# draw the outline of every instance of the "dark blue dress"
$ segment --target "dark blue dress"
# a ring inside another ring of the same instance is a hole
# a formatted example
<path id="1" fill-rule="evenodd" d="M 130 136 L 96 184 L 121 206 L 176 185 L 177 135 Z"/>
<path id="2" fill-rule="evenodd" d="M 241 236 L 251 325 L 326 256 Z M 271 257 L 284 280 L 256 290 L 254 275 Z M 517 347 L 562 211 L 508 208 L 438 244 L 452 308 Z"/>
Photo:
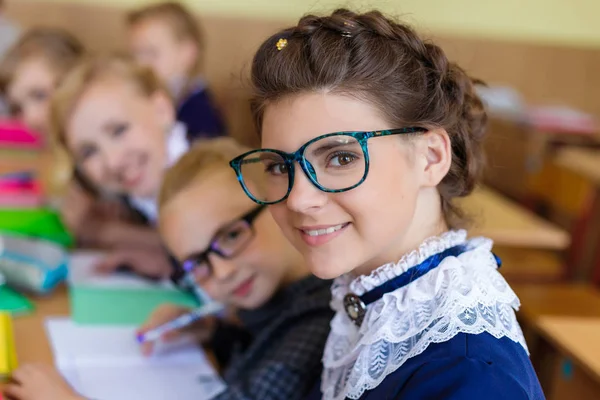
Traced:
<path id="1" fill-rule="evenodd" d="M 528 356 L 522 346 L 506 337 L 498 339 L 487 333 L 477 334 L 459 334 L 447 342 L 432 344 L 422 353 L 406 361 L 399 369 L 387 376 L 379 386 L 362 394 L 360 400 L 385 400 L 389 399 L 416 400 L 437 400 L 442 399 L 465 400 L 479 399 L 490 400 L 536 400 L 545 398 L 538 380 Z M 308 398 L 312 400 L 321 399 L 320 382 Z"/>
<path id="2" fill-rule="evenodd" d="M 183 100 L 177 110 L 177 120 L 184 123 L 187 127 L 187 131 L 196 138 L 201 137 L 207 138 L 225 135 L 226 129 L 224 121 L 220 112 L 214 103 L 212 96 L 209 90 L 201 85 Z"/>

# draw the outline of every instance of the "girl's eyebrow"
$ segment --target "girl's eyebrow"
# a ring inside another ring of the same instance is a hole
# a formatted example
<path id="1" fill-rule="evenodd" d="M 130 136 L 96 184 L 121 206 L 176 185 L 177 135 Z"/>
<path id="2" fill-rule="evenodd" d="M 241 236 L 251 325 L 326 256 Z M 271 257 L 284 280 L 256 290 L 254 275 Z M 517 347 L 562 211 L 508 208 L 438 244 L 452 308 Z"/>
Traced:
<path id="1" fill-rule="evenodd" d="M 177 261 L 181 264 L 187 261 L 194 260 L 205 256 L 206 253 L 212 249 L 213 249 L 213 245 L 215 242 L 215 236 L 211 237 L 211 241 L 209 243 L 205 248 L 201 249 L 197 249 L 190 252 L 184 257 L 182 261 L 178 260 Z"/>
<path id="2" fill-rule="evenodd" d="M 211 237 L 210 241 L 207 246 L 203 249 L 193 251 L 188 254 L 188 256 L 183 259 L 185 261 L 203 256 L 206 252 L 214 247 L 215 243 L 217 243 L 220 236 L 228 232 L 235 223 L 241 220 L 241 218 L 237 218 L 227 223 L 225 223 L 221 226 L 218 229 Z"/>
<path id="3" fill-rule="evenodd" d="M 120 125 L 120 122 L 113 120 L 109 120 L 105 122 L 104 122 L 101 127 L 101 130 L 108 133 L 113 132 L 116 128 L 116 127 Z"/>
<path id="4" fill-rule="evenodd" d="M 328 151 L 338 148 L 343 147 L 354 144 L 354 142 L 340 142 L 342 141 L 335 142 L 331 141 L 333 142 L 323 143 L 322 145 L 315 149 L 311 152 L 314 157 L 318 156 Z"/>

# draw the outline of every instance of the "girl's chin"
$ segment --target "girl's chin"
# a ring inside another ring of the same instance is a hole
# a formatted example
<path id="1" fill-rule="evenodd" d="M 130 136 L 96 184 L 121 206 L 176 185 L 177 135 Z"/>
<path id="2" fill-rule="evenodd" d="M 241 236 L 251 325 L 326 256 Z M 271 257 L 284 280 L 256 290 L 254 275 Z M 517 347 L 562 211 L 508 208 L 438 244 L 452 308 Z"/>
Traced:
<path id="1" fill-rule="evenodd" d="M 351 271 L 351 269 L 345 268 L 342 265 L 338 266 L 333 263 L 324 261 L 317 263 L 309 263 L 309 268 L 312 274 L 318 278 L 326 280 L 334 279 Z"/>

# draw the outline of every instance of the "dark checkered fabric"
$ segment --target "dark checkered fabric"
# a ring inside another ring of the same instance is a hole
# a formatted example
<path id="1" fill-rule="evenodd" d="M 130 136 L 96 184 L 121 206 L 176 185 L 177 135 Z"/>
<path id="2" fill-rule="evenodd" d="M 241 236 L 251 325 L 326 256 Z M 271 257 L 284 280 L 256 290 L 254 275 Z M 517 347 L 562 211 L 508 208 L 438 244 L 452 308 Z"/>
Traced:
<path id="1" fill-rule="evenodd" d="M 304 398 L 319 378 L 322 368 L 321 360 L 324 347 L 333 313 L 329 305 L 331 297 L 330 289 L 331 281 L 323 281 L 311 276 L 292 284 L 269 301 L 269 303 L 257 310 L 246 310 L 238 314 L 245 330 L 223 325 L 217 331 L 212 344 L 218 359 L 227 362 L 223 376 L 228 386 L 227 390 L 217 397 L 218 400 L 250 399 L 257 400 L 294 400 Z"/>

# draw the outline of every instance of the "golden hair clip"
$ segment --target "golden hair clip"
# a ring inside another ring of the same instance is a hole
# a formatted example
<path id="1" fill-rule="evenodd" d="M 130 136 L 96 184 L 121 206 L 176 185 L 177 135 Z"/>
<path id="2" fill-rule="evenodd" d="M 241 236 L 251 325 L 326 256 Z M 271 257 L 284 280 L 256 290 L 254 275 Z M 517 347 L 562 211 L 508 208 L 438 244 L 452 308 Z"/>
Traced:
<path id="1" fill-rule="evenodd" d="M 341 36 L 345 37 L 350 38 L 352 37 L 352 33 L 348 30 L 342 30 L 341 32 Z M 344 27 L 353 28 L 355 27 L 355 24 L 351 22 L 347 21 L 344 21 L 343 23 Z"/>
<path id="2" fill-rule="evenodd" d="M 281 38 L 277 41 L 276 46 L 279 51 L 280 51 L 286 47 L 288 43 L 287 39 L 283 38 Z"/>

